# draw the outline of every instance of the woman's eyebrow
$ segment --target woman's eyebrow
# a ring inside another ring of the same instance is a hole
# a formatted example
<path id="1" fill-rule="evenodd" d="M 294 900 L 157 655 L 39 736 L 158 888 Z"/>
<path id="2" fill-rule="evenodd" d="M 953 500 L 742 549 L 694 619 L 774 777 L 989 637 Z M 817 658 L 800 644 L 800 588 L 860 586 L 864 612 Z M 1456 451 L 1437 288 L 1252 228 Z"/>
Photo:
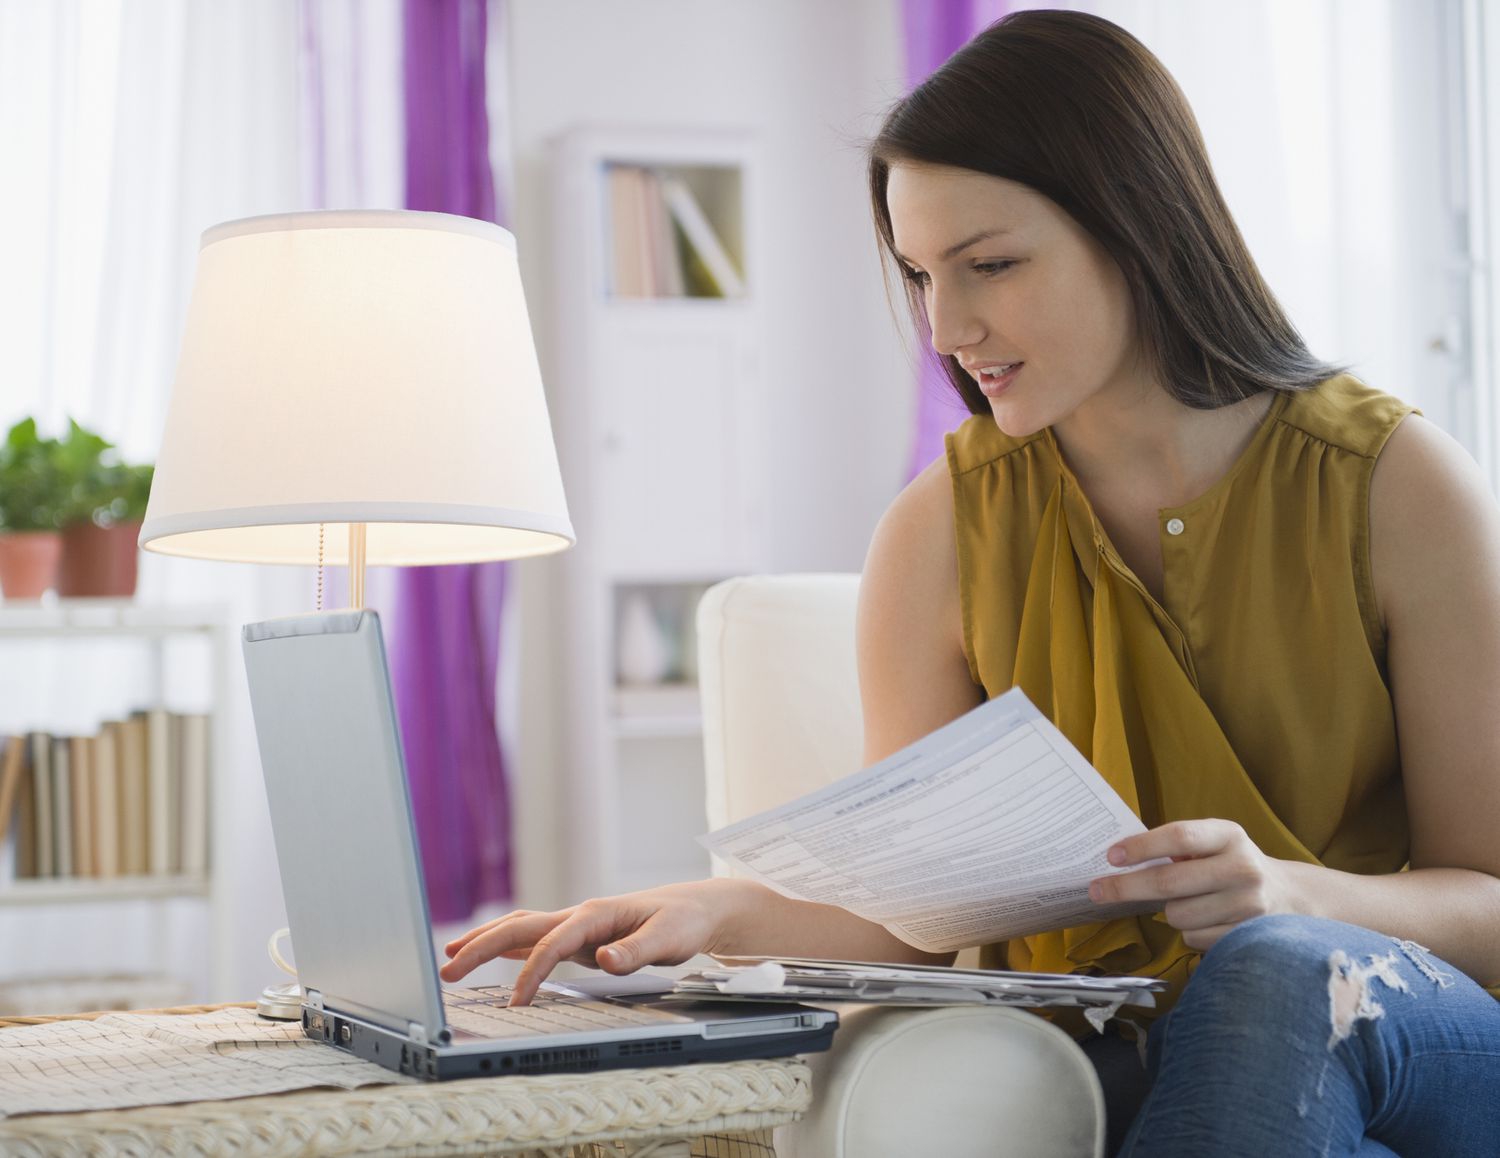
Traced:
<path id="1" fill-rule="evenodd" d="M 986 240 L 1009 233 L 1011 230 L 1003 228 L 993 228 L 981 231 L 948 248 L 940 256 L 940 260 L 945 261 L 949 260 L 971 246 Z M 892 247 L 893 251 L 899 260 L 909 265 L 916 264 Z"/>

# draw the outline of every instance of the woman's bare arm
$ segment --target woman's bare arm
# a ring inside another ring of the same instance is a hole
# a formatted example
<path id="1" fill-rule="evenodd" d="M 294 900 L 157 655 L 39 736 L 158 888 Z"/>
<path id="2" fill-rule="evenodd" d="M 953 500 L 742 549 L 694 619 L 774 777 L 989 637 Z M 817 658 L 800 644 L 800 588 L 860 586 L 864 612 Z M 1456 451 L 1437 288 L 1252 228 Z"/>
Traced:
<path id="1" fill-rule="evenodd" d="M 1389 671 L 1411 835 L 1410 872 L 1370 877 L 1313 869 L 1304 872 L 1317 912 L 1423 944 L 1485 984 L 1500 983 L 1500 638 L 1500 508 L 1476 464 L 1454 440 L 1422 417 L 1412 414 L 1393 432 L 1373 472 L 1370 503 L 1372 574 L 1387 633 Z"/>

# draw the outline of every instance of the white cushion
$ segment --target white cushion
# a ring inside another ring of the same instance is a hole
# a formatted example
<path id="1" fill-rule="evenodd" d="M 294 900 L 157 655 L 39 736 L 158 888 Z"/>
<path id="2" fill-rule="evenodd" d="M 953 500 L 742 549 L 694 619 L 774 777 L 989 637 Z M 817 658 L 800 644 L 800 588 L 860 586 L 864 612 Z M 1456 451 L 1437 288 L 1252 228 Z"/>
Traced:
<path id="1" fill-rule="evenodd" d="M 698 608 L 699 674 L 703 705 L 708 823 L 713 829 L 792 799 L 860 769 L 863 743 L 854 636 L 859 575 L 813 574 L 736 578 L 714 585 L 704 596 Z"/>

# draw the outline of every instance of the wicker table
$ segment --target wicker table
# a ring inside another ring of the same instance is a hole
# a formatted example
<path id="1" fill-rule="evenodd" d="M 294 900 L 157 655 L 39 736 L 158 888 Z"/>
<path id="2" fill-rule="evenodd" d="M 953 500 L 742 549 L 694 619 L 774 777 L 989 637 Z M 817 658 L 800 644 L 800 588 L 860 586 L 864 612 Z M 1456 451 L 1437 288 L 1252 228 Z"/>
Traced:
<path id="1" fill-rule="evenodd" d="M 36 1114 L 0 1119 L 0 1152 L 7 1156 L 72 1155 L 405 1155 L 506 1154 L 553 1158 L 647 1158 L 742 1158 L 772 1154 L 770 1128 L 796 1120 L 811 1102 L 809 1068 L 796 1058 L 541 1076 L 515 1076 L 341 1090 L 318 1089 L 222 1101 L 61 1114 Z M 59 1018 L 0 1018 L 0 1027 L 37 1024 Z M 194 1013 L 227 1006 L 208 1006 L 149 1012 Z"/>

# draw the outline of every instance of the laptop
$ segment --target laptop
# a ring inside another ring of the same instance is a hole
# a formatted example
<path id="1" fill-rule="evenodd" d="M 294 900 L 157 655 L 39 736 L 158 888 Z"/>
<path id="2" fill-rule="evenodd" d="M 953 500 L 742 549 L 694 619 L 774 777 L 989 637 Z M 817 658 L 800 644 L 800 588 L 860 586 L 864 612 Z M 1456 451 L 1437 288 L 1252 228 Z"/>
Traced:
<path id="1" fill-rule="evenodd" d="M 402 749 L 378 615 L 367 608 L 303 615 L 244 625 L 243 649 L 286 906 L 303 995 L 302 1024 L 305 1035 L 407 1075 L 434 1080 L 787 1056 L 829 1048 L 838 1018 L 832 1011 L 792 1004 L 772 1006 L 669 999 L 670 979 L 610 978 L 642 992 L 590 996 L 588 989 L 548 984 L 530 1006 L 510 1009 L 508 986 L 443 990 L 438 975 Z"/>

